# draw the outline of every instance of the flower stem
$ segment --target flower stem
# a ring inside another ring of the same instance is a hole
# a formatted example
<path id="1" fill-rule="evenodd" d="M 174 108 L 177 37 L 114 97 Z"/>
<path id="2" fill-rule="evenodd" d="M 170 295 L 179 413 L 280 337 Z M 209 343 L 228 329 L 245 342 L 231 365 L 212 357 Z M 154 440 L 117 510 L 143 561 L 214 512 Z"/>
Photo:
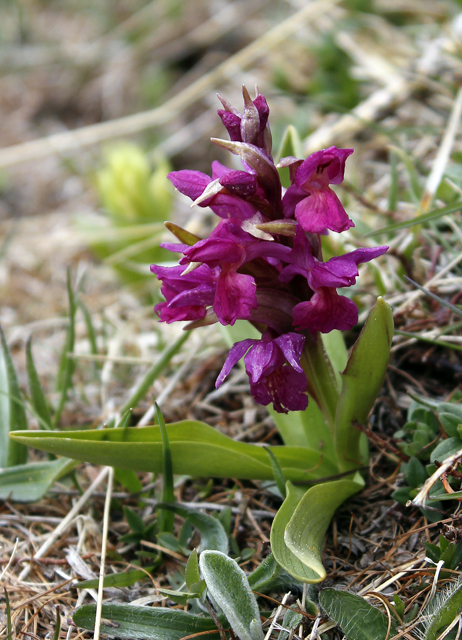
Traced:
<path id="1" fill-rule="evenodd" d="M 301 364 L 308 378 L 308 392 L 318 405 L 322 413 L 328 427 L 332 435 L 334 435 L 335 418 L 339 396 L 339 392 L 332 365 L 325 349 L 321 337 L 319 333 L 315 335 L 311 334 L 307 336 L 301 359 Z"/>

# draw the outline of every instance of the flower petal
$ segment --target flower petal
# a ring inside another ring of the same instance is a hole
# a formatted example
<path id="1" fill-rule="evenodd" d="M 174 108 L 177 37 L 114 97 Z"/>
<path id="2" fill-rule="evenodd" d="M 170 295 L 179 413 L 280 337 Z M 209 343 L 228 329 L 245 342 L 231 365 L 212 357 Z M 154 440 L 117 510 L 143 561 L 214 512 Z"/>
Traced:
<path id="1" fill-rule="evenodd" d="M 237 319 L 248 319 L 251 314 L 251 310 L 258 307 L 256 295 L 256 287 L 254 278 L 249 275 L 240 274 L 230 269 L 226 271 L 224 268 L 218 279 L 215 300 L 213 308 L 222 325 L 233 325 Z"/>
<path id="2" fill-rule="evenodd" d="M 329 187 L 321 189 L 313 189 L 310 195 L 296 205 L 295 210 L 295 216 L 304 231 L 315 233 L 322 233 L 326 228 L 337 232 L 341 232 L 346 230 L 355 225 L 347 215 L 340 201 L 334 192 Z"/>
<path id="3" fill-rule="evenodd" d="M 247 339 L 242 341 L 235 343 L 229 352 L 228 356 L 216 381 L 215 386 L 217 388 L 219 388 L 229 374 L 232 369 L 237 363 L 245 354 L 251 345 L 258 341 L 254 339 Z"/>
<path id="4" fill-rule="evenodd" d="M 317 332 L 328 333 L 334 329 L 341 330 L 349 330 L 358 322 L 358 311 L 356 305 L 349 299 L 344 296 L 339 296 L 335 289 L 329 288 L 321 288 L 315 292 L 310 301 L 301 303 L 296 306 L 293 313 L 294 323 L 297 329 L 308 329 L 312 332 Z"/>

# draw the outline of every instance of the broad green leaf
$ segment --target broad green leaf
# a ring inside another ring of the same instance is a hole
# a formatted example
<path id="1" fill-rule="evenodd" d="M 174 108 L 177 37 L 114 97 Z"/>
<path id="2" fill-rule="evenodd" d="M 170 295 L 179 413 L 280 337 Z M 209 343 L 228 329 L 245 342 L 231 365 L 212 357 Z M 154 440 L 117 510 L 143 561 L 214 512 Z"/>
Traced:
<path id="1" fill-rule="evenodd" d="M 360 438 L 361 432 L 354 428 L 355 424 L 364 425 L 367 420 L 382 386 L 388 363 L 393 331 L 393 318 L 391 308 L 383 299 L 379 297 L 366 322 L 352 350 L 346 367 L 342 374 L 342 387 L 336 414 L 335 434 L 337 454 L 341 470 L 351 469 L 361 464 Z"/>
<path id="2" fill-rule="evenodd" d="M 141 492 L 143 488 L 142 484 L 136 473 L 132 470 L 123 469 L 115 468 L 114 473 L 116 480 L 125 488 L 131 493 Z"/>
<path id="3" fill-rule="evenodd" d="M 118 604 L 102 604 L 102 622 L 101 629 L 102 633 L 118 638 L 122 638 L 130 640 L 180 640 L 186 636 L 216 629 L 215 625 L 212 619 L 191 614 L 185 611 L 167 608 L 138 606 Z M 84 605 L 74 613 L 73 620 L 78 627 L 90 630 L 94 629 L 96 610 L 96 605 Z M 217 640 L 220 635 L 216 634 L 197 635 L 194 640 Z"/>
<path id="4" fill-rule="evenodd" d="M 352 480 L 344 479 L 317 485 L 311 488 L 302 495 L 300 490 L 288 483 L 288 505 L 286 500 L 274 519 L 271 534 L 271 541 L 273 552 L 277 561 L 293 576 L 305 582 L 313 583 L 322 581 L 327 575 L 321 560 L 321 552 L 325 534 L 335 511 L 342 503 L 364 486 L 362 479 L 358 473 Z M 282 509 L 284 514 L 280 517 Z"/>
<path id="5" fill-rule="evenodd" d="M 93 463 L 135 470 L 161 473 L 163 468 L 162 455 L 162 441 L 159 426 L 134 428 L 44 432 L 37 431 L 15 432 L 9 435 L 16 441 L 49 452 Z M 215 477 L 272 480 L 273 474 L 266 450 L 255 445 L 232 440 L 204 423 L 193 421 L 184 421 L 166 425 L 172 453 L 173 473 L 198 477 L 208 476 Z M 320 453 L 303 447 L 274 446 L 270 448 L 276 456 L 286 479 L 299 481 L 316 479 L 337 474 L 338 468 Z"/>
<path id="6" fill-rule="evenodd" d="M 288 631 L 281 631 L 280 635 L 278 636 L 278 640 L 288 640 L 291 630 L 295 630 L 302 621 L 303 619 L 303 615 L 291 609 L 285 611 L 282 623 L 282 627 Z"/>
<path id="7" fill-rule="evenodd" d="M 248 580 L 244 572 L 233 559 L 218 551 L 204 551 L 199 557 L 199 565 L 202 576 L 206 583 L 208 591 L 213 600 L 224 613 L 234 632 L 242 640 L 263 640 L 263 633 L 258 606 L 249 584 Z"/>
<path id="8" fill-rule="evenodd" d="M 216 550 L 226 554 L 228 553 L 228 537 L 223 526 L 219 520 L 207 514 L 199 512 L 195 510 L 184 507 L 178 504 L 167 504 L 159 504 L 156 508 L 161 508 L 175 513 L 189 520 L 194 527 L 198 530 L 201 536 L 201 541 L 199 551 L 212 550 Z"/>
<path id="9" fill-rule="evenodd" d="M 149 577 L 149 574 L 153 567 L 146 567 L 144 570 L 138 569 L 106 575 L 103 580 L 103 588 L 116 587 L 125 587 L 134 585 L 138 581 L 143 580 Z M 79 582 L 74 585 L 76 589 L 97 589 L 99 585 L 99 578 L 97 578 Z"/>
<path id="10" fill-rule="evenodd" d="M 31 338 L 28 339 L 26 346 L 26 368 L 27 372 L 31 404 L 40 422 L 40 426 L 48 430 L 52 430 L 52 422 L 47 402 L 36 369 L 32 353 Z"/>
<path id="11" fill-rule="evenodd" d="M 397 633 L 396 624 L 392 621 L 389 636 L 388 631 L 389 620 L 387 616 L 370 604 L 362 597 L 348 592 L 331 589 L 323 589 L 320 594 L 320 603 L 330 617 L 341 629 L 348 640 L 385 640 L 392 637 Z"/>
<path id="12" fill-rule="evenodd" d="M 40 500 L 46 493 L 51 486 L 60 478 L 77 466 L 80 462 L 63 458 L 59 458 L 61 459 L 20 465 L 13 467 L 0 470 L 0 500 L 10 500 L 14 502 L 32 502 Z"/>
<path id="13" fill-rule="evenodd" d="M 248 576 L 249 585 L 253 591 L 260 591 L 268 584 L 274 580 L 281 569 L 277 563 L 272 553 Z"/>
<path id="14" fill-rule="evenodd" d="M 122 509 L 124 510 L 124 515 L 128 525 L 131 530 L 136 533 L 140 534 L 144 533 L 146 527 L 142 517 L 137 513 L 133 510 L 126 506 Z"/>
<path id="15" fill-rule="evenodd" d="M 22 444 L 9 440 L 8 433 L 19 428 L 27 430 L 27 419 L 14 366 L 3 331 L 0 326 L 0 468 L 26 464 L 28 454 L 27 449 Z"/>
<path id="16" fill-rule="evenodd" d="M 139 403 L 149 391 L 155 381 L 168 365 L 173 357 L 177 354 L 190 335 L 191 331 L 186 331 L 171 345 L 164 350 L 160 356 L 158 361 L 150 368 L 130 398 L 128 399 L 120 410 L 120 414 L 125 414 L 128 410 L 136 408 Z"/>

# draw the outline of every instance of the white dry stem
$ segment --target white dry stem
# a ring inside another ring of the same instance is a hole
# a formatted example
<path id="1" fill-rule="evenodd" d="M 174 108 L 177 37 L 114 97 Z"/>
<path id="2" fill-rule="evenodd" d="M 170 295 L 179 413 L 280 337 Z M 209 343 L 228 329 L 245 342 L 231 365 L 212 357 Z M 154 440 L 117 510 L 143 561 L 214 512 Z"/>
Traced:
<path id="1" fill-rule="evenodd" d="M 94 640 L 99 640 L 102 615 L 103 587 L 104 582 L 105 566 L 108 534 L 110 515 L 110 507 L 113 485 L 114 471 L 112 467 L 105 467 L 108 471 L 108 475 L 107 490 L 104 509 L 102 538 L 101 559 L 99 580 L 98 593 L 98 598 L 96 607 L 96 611 L 94 633 Z"/>
<path id="2" fill-rule="evenodd" d="M 161 126 L 172 120 L 177 114 L 200 99 L 212 88 L 227 78 L 232 76 L 289 38 L 301 28 L 305 22 L 331 10 L 341 0 L 317 0 L 308 4 L 288 18 L 265 33 L 249 45 L 188 86 L 182 91 L 159 107 L 132 115 L 56 134 L 36 140 L 0 149 L 0 167 L 11 166 L 26 161 L 45 157 L 98 143 L 116 137 L 133 134 L 155 126 Z"/>
<path id="3" fill-rule="evenodd" d="M 313 625 L 313 627 L 308 640 L 315 640 L 319 637 L 318 633 L 318 629 L 320 622 L 321 618 L 322 617 L 318 616 L 315 621 Z"/>
<path id="4" fill-rule="evenodd" d="M 7 564 L 0 575 L 0 583 L 12 564 L 14 558 L 18 547 L 19 541 L 18 537 L 16 539 L 12 553 L 9 560 Z"/>
<path id="5" fill-rule="evenodd" d="M 411 506 L 411 505 L 420 507 L 424 506 L 430 491 L 433 486 L 440 478 L 443 475 L 452 467 L 462 459 L 462 449 L 460 449 L 455 453 L 447 458 L 442 462 L 440 467 L 426 480 L 422 488 L 412 501 L 407 502 L 406 506 Z"/>
<path id="6" fill-rule="evenodd" d="M 284 607 L 282 606 L 285 604 L 291 593 L 289 590 L 284 596 L 279 607 L 278 608 L 276 612 L 269 628 L 265 636 L 264 640 L 269 640 L 270 637 L 273 631 L 274 630 L 278 619 L 281 614 Z"/>
<path id="7" fill-rule="evenodd" d="M 104 467 L 93 482 L 84 493 L 54 531 L 48 536 L 45 542 L 34 555 L 32 560 L 44 557 L 55 542 L 71 523 L 75 517 L 80 511 L 84 505 L 104 480 L 109 472 L 109 468 Z M 25 580 L 29 574 L 31 569 L 31 564 L 27 564 L 20 574 L 18 579 L 21 581 Z"/>

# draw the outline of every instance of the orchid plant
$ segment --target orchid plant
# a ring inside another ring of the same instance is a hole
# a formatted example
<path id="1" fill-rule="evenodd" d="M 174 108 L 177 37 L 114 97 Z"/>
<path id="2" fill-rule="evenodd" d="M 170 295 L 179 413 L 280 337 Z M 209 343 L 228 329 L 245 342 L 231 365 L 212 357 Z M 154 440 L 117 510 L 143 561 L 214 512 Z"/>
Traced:
<path id="1" fill-rule="evenodd" d="M 169 441 L 174 473 L 195 476 L 230 477 L 261 480 L 276 479 L 284 501 L 273 522 L 271 537 L 272 552 L 278 563 L 298 580 L 318 583 L 327 575 L 321 561 L 322 541 L 334 511 L 365 484 L 359 471 L 368 461 L 367 443 L 357 427 L 365 424 L 382 385 L 388 361 L 393 329 L 391 308 L 379 297 L 348 357 L 339 331 L 349 330 L 359 321 L 356 303 L 336 290 L 355 284 L 359 266 L 385 253 L 388 247 L 364 247 L 323 260 L 323 238 L 331 232 L 341 233 L 354 226 L 331 186 L 342 183 L 346 161 L 354 150 L 329 147 L 302 159 L 289 155 L 273 162 L 268 104 L 260 93 L 253 100 L 244 87 L 244 110 L 242 114 L 220 96 L 223 107 L 218 113 L 231 140 L 211 139 L 216 144 L 240 158 L 242 169 L 231 169 L 215 161 L 212 165 L 212 177 L 195 170 L 172 171 L 168 177 L 175 187 L 200 207 L 210 207 L 220 220 L 208 238 L 200 238 L 171 223 L 166 224 L 180 242 L 163 244 L 164 248 L 181 255 L 177 266 L 154 265 L 150 268 L 162 283 L 163 301 L 154 308 L 162 322 L 188 321 L 187 330 L 221 323 L 232 340 L 239 320 L 250 322 L 249 333 L 233 344 L 215 384 L 219 387 L 242 357 L 254 400 L 261 405 L 271 405 L 284 445 L 265 447 L 234 441 L 201 422 L 188 421 L 162 426 L 58 432 L 16 432 L 10 435 L 17 441 L 76 459 L 140 471 L 163 472 L 165 439 Z M 285 146 L 296 148 L 293 129 Z M 283 174 L 290 176 L 285 189 L 280 181 Z"/>

